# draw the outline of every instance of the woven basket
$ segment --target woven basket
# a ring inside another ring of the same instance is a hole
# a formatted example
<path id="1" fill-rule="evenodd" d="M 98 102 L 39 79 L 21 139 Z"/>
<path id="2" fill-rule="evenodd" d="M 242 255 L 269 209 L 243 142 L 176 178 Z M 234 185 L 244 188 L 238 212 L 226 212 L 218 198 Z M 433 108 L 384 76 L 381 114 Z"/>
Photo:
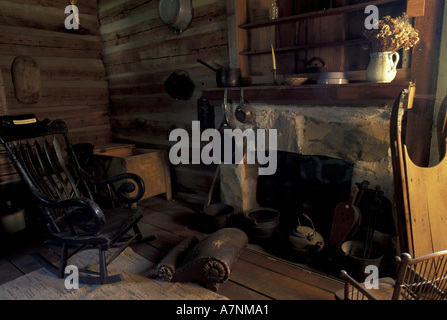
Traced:
<path id="1" fill-rule="evenodd" d="M 306 82 L 310 78 L 292 77 L 284 77 L 283 81 L 284 81 L 285 84 L 295 86 L 301 85 Z"/>

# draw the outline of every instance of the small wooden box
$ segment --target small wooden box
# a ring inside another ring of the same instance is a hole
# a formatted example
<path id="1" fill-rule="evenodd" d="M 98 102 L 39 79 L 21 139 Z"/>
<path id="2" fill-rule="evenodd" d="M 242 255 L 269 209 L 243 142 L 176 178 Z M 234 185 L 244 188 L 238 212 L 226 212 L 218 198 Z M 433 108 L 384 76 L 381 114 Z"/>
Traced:
<path id="1" fill-rule="evenodd" d="M 142 199 L 149 198 L 163 193 L 168 201 L 172 200 L 172 196 L 170 172 L 167 152 L 163 150 L 147 149 L 135 148 L 134 145 L 110 144 L 110 145 L 94 147 L 94 164 L 95 176 L 102 177 L 109 177 L 126 172 L 138 174 L 144 180 L 146 191 Z"/>

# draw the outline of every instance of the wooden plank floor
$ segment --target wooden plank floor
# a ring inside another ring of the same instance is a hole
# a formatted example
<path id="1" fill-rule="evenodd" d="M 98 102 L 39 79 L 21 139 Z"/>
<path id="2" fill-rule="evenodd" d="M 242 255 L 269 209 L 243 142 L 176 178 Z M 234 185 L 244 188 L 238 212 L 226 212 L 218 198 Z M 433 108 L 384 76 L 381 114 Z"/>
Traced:
<path id="1" fill-rule="evenodd" d="M 234 265 L 229 281 L 221 285 L 218 292 L 232 300 L 334 300 L 334 292 L 343 288 L 343 283 L 337 278 L 308 270 L 292 263 L 257 252 L 250 244 L 242 253 Z M 145 208 L 144 218 L 139 225 L 143 234 L 156 236 L 155 240 L 145 243 L 132 245 L 133 250 L 152 262 L 157 263 L 176 245 L 186 236 L 193 235 L 200 239 L 206 237 L 205 233 L 200 232 L 202 223 L 200 215 L 180 201 L 174 201 L 168 202 L 163 199 L 156 197 L 142 201 L 141 205 Z M 30 256 L 30 252 L 37 251 L 49 257 L 54 254 L 39 244 L 43 242 L 44 237 L 35 232 L 26 231 L 8 235 L 3 234 L 1 238 L 0 259 L 0 285 L 42 267 Z"/>

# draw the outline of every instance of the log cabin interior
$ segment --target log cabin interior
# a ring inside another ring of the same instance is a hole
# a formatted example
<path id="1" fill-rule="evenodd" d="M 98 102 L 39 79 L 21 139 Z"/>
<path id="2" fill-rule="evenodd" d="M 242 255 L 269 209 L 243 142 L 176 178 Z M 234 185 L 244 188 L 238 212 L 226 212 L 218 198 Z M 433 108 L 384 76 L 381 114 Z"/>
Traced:
<path id="1" fill-rule="evenodd" d="M 234 261 L 229 279 L 220 285 L 218 293 L 231 300 L 331 300 L 345 283 L 338 273 L 344 268 L 359 281 L 365 279 L 364 266 L 376 264 L 381 276 L 395 278 L 394 257 L 404 252 L 419 256 L 447 249 L 447 242 L 420 249 L 418 239 L 428 234 L 416 228 L 417 218 L 408 218 L 405 200 L 396 178 L 391 145 L 392 110 L 401 96 L 412 109 L 405 116 L 405 143 L 409 157 L 417 167 L 436 167 L 441 161 L 438 118 L 447 89 L 447 66 L 443 58 L 447 45 L 445 0 L 187 0 L 183 1 L 127 0 L 1 0 L 0 6 L 0 116 L 32 114 L 39 119 L 61 119 L 66 122 L 72 145 L 93 145 L 91 159 L 95 173 L 109 176 L 112 167 L 142 175 L 146 186 L 146 194 L 139 204 L 144 210 L 141 230 L 155 235 L 155 240 L 131 245 L 133 250 L 156 266 L 178 244 L 190 235 L 205 239 L 222 227 L 238 228 L 247 234 L 249 241 Z M 2 149 L 0 155 L 0 200 L 2 224 L 0 253 L 0 281 L 2 285 L 39 269 L 40 265 L 29 256 L 29 252 L 48 250 L 41 246 L 46 235 L 42 222 L 6 152 Z M 372 83 L 366 77 L 372 46 L 364 36 L 368 4 L 378 8 L 379 16 L 400 16 L 405 12 L 421 39 L 411 50 L 400 50 L 396 77 L 389 83 Z M 241 163 L 204 163 L 204 153 L 211 140 L 201 137 L 205 129 L 264 130 L 268 139 L 275 132 L 277 141 L 270 140 L 264 157 L 270 161 L 247 163 L 247 152 Z M 178 129 L 200 140 L 175 153 L 171 152 L 179 143 Z M 25 226 L 10 226 L 11 207 L 24 210 Z M 362 242 L 374 257 L 356 257 L 348 250 Z M 350 226 L 336 212 L 354 208 L 356 219 Z M 338 85 L 320 81 L 323 76 L 337 75 Z M 273 174 L 260 175 L 260 170 L 270 165 L 276 167 Z M 433 188 L 441 190 L 443 177 L 438 175 Z M 218 219 L 229 207 L 231 213 L 223 223 Z M 277 6 L 277 16 L 270 18 L 272 2 Z M 179 15 L 172 13 L 172 3 L 180 5 Z M 235 77 L 231 72 L 240 71 L 235 83 L 227 82 Z M 180 161 L 172 161 L 182 151 Z M 217 212 L 210 210 L 215 203 Z"/>

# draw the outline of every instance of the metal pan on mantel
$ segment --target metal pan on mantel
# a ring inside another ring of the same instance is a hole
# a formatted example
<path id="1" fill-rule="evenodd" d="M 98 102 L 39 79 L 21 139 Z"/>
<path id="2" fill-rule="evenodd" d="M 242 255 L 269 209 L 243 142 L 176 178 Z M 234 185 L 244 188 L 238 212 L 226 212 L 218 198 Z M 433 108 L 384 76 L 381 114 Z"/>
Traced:
<path id="1" fill-rule="evenodd" d="M 217 69 L 211 66 L 202 60 L 197 58 L 197 62 L 216 72 L 216 82 L 218 87 L 236 87 L 240 86 L 241 82 L 241 72 L 240 68 L 221 68 Z"/>

